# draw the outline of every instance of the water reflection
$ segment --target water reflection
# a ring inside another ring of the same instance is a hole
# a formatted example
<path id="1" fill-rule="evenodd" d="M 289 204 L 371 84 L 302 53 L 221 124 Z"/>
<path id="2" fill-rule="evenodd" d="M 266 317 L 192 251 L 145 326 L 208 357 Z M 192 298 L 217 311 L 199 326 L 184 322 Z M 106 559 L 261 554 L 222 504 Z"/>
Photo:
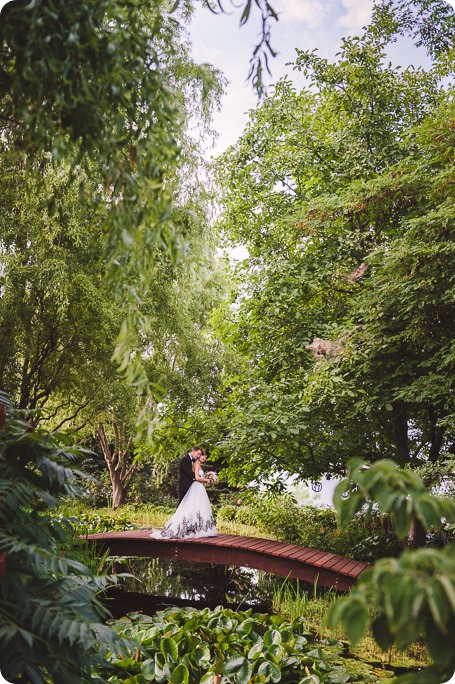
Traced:
<path id="1" fill-rule="evenodd" d="M 215 608 L 218 604 L 236 609 L 246 609 L 250 607 L 257 611 L 267 612 L 271 610 L 274 591 L 286 581 L 295 587 L 295 581 L 250 568 L 190 562 L 156 558 L 122 558 L 114 560 L 113 567 L 114 573 L 129 573 L 133 576 L 120 579 L 118 589 L 109 592 L 109 609 L 117 616 L 137 609 L 150 614 L 169 605 Z"/>

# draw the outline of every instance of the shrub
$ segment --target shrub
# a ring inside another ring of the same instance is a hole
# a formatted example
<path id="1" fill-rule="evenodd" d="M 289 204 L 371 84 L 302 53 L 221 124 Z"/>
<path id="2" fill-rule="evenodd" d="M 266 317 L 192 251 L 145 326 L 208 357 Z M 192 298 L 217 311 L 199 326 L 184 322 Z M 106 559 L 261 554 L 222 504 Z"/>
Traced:
<path id="1" fill-rule="evenodd" d="M 341 555 L 370 563 L 378 558 L 386 556 L 398 556 L 402 550 L 402 545 L 393 529 L 389 516 L 372 512 L 371 516 L 357 515 L 342 532 L 338 529 L 335 509 L 325 509 L 312 506 L 297 506 L 290 496 L 272 497 L 265 494 L 249 494 L 241 499 L 235 494 L 240 503 L 231 503 L 223 505 L 218 511 L 218 518 L 226 521 L 257 526 L 262 531 L 273 534 L 279 540 Z"/>
<path id="2" fill-rule="evenodd" d="M 226 521 L 231 522 L 236 521 L 238 510 L 234 505 L 223 505 L 218 509 L 216 517 L 217 519 Z"/>
<path id="3" fill-rule="evenodd" d="M 97 533 L 138 529 L 138 526 L 133 523 L 125 516 L 114 516 L 102 515 L 95 512 L 86 512 L 68 517 L 76 536 L 80 536 Z M 60 514 L 57 518 L 61 519 L 64 517 Z"/>
<path id="4" fill-rule="evenodd" d="M 0 404 L 6 409 L 0 431 L 0 562 L 0 648 L 2 655 L 2 675 L 8 680 L 37 684 L 53 682 L 60 684 L 92 683 L 91 666 L 103 655 L 105 648 L 118 649 L 126 645 L 102 620 L 109 616 L 97 597 L 99 592 L 117 579 L 94 576 L 87 567 L 63 552 L 73 534 L 70 522 L 63 516 L 57 520 L 48 514 L 56 505 L 58 495 L 76 495 L 78 471 L 74 467 L 79 452 L 66 444 L 64 435 L 52 435 L 39 430 L 32 431 L 13 409 L 5 395 L 0 392 Z"/>

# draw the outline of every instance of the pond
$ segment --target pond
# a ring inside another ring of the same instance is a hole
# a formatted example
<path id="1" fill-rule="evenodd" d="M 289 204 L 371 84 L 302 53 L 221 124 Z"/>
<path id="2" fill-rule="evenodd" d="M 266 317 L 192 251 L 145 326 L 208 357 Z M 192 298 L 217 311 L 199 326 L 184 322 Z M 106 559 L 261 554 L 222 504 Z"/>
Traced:
<path id="1" fill-rule="evenodd" d="M 205 607 L 214 608 L 219 605 L 232 608 L 245 610 L 251 607 L 257 612 L 271 612 L 274 593 L 286 582 L 296 588 L 297 580 L 288 579 L 254 569 L 214 564 L 196 563 L 156 558 L 118 558 L 113 561 L 112 572 L 131 575 L 119 578 L 119 585 L 108 592 L 106 603 L 114 617 L 120 617 L 129 612 L 139 611 L 150 615 L 169 606 L 190 606 L 201 609 Z M 307 588 L 313 595 L 314 587 L 299 581 L 300 589 Z"/>
<path id="2" fill-rule="evenodd" d="M 172 606 L 181 607 L 189 606 L 198 609 L 208 608 L 212 610 L 221 605 L 234 610 L 246 610 L 250 608 L 256 613 L 273 613 L 272 605 L 274 594 L 280 591 L 285 583 L 301 596 L 306 592 L 309 599 L 326 594 L 327 589 L 323 588 L 317 589 L 311 584 L 249 568 L 154 558 L 110 558 L 112 565 L 112 572 L 119 575 L 119 585 L 109 590 L 106 599 L 106 604 L 115 620 L 136 612 L 152 616 L 157 612 Z M 356 660 L 366 663 L 371 667 L 384 668 L 384 662 L 376 659 L 368 651 L 368 657 L 354 655 L 346 645 L 342 655 L 350 661 Z M 395 675 L 420 671 L 423 661 L 411 659 L 404 667 L 401 662 L 392 663 Z"/>

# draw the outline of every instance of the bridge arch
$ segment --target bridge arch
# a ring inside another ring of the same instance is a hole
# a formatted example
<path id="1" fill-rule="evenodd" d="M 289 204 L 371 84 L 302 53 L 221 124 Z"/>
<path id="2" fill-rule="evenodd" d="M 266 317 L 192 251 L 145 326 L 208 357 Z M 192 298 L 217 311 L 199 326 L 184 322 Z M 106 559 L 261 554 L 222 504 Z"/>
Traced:
<path id="1" fill-rule="evenodd" d="M 346 591 L 355 584 L 357 577 L 369 566 L 364 563 L 326 552 L 267 539 L 221 534 L 217 536 L 198 539 L 166 539 L 158 540 L 150 538 L 150 530 L 101 533 L 87 535 L 82 538 L 95 544 L 100 555 L 108 550 L 110 555 L 120 556 L 161 558 L 213 564 L 234 565 L 253 568 L 270 573 L 294 578 L 313 583 L 317 580 L 318 586 L 331 587 L 338 591 Z"/>

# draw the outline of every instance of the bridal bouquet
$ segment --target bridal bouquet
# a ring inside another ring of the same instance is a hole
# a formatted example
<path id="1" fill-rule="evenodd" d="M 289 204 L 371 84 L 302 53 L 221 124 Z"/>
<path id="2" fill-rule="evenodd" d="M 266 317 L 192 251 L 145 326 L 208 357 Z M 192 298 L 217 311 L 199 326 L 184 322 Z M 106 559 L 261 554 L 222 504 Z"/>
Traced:
<path id="1" fill-rule="evenodd" d="M 216 484 L 218 479 L 217 475 L 214 471 L 210 471 L 205 474 L 205 477 L 209 479 L 211 485 L 212 484 Z"/>

